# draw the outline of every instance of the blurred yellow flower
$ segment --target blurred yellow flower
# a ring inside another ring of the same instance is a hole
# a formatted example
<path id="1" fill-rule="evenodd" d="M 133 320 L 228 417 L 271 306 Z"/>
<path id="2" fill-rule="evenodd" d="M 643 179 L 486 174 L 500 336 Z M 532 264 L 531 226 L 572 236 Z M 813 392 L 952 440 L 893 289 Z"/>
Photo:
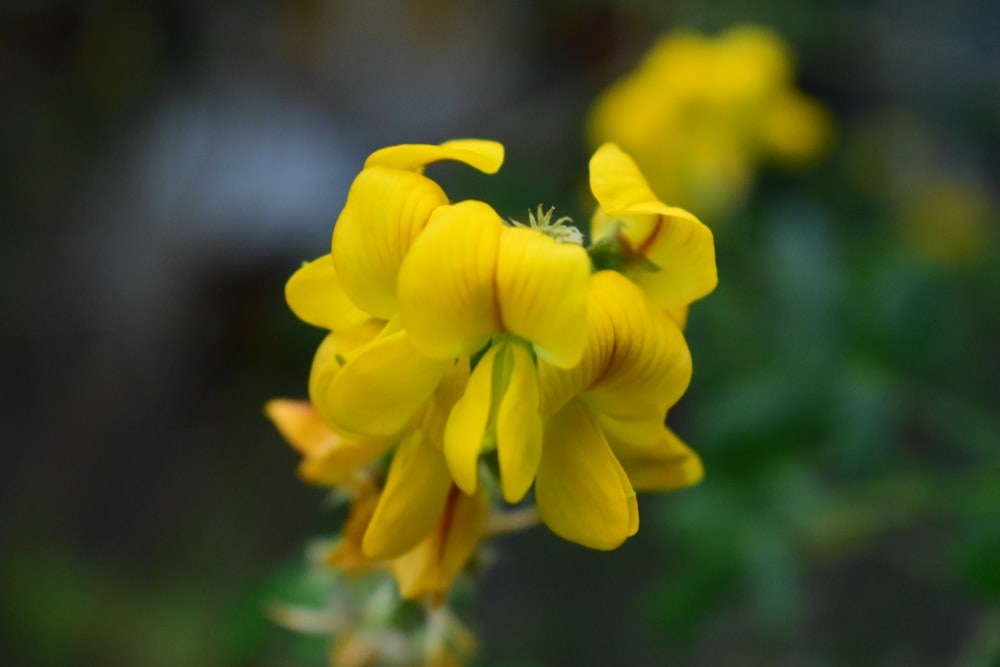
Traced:
<path id="1" fill-rule="evenodd" d="M 961 265 L 974 262 L 982 258 L 995 241 L 997 233 L 997 209 L 991 190 L 976 180 L 955 175 L 925 173 L 913 179 L 913 183 L 897 199 L 897 219 L 902 240 L 925 257 L 944 265 Z"/>
<path id="2" fill-rule="evenodd" d="M 593 106 L 588 125 L 588 137 L 593 146 L 612 140 L 634 157 L 660 195 L 677 206 L 693 210 L 712 222 L 719 221 L 743 202 L 752 184 L 758 163 L 765 157 L 790 166 L 803 165 L 823 154 L 832 136 L 832 123 L 826 110 L 817 102 L 793 89 L 792 59 L 785 43 L 773 32 L 760 26 L 742 26 L 733 28 L 714 39 L 688 32 L 675 32 L 658 40 L 639 67 L 607 89 Z"/>

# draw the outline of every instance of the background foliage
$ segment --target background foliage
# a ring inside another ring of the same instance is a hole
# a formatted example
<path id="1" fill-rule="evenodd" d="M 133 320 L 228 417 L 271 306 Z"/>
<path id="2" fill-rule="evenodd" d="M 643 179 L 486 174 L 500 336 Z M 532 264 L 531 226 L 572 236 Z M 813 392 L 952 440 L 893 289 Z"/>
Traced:
<path id="1" fill-rule="evenodd" d="M 799 85 L 835 113 L 839 137 L 828 159 L 806 173 L 764 171 L 748 205 L 716 232 L 720 286 L 693 309 L 687 333 L 696 365 L 693 386 L 669 419 L 706 460 L 706 481 L 680 494 L 641 497 L 643 529 L 616 553 L 592 553 L 537 530 L 502 540 L 467 607 L 484 645 L 481 665 L 1000 665 L 1000 272 L 997 213 L 1000 123 L 1000 15 L 993 3 L 727 1 L 486 3 L 451 0 L 213 3 L 96 1 L 83 3 L 7 3 L 0 11 L 0 165 L 2 464 L 0 468 L 0 658 L 16 665 L 321 665 L 323 644 L 276 628 L 261 613 L 267 600 L 294 594 L 304 539 L 334 530 L 341 516 L 320 509 L 322 494 L 295 481 L 295 457 L 259 413 L 266 397 L 304 395 L 308 362 L 321 333 L 302 326 L 283 305 L 283 281 L 301 261 L 322 254 L 348 185 L 367 152 L 384 145 L 482 135 L 507 144 L 508 162 L 494 178 L 435 167 L 451 196 L 484 198 L 516 218 L 541 202 L 582 220 L 587 210 L 582 122 L 595 94 L 634 64 L 660 33 L 679 26 L 714 32 L 745 20 L 769 25 L 787 38 L 797 57 Z"/>

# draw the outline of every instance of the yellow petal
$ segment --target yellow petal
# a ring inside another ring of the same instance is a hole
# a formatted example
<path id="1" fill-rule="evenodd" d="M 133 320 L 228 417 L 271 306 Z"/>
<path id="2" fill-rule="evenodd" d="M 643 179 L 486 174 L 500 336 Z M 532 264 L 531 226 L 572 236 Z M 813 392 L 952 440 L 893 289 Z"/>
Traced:
<path id="1" fill-rule="evenodd" d="M 429 356 L 441 359 L 452 359 L 473 353 L 483 347 L 491 335 L 501 331 L 494 291 L 494 276 L 500 235 L 504 225 L 496 212 L 483 202 L 464 201 L 457 204 L 436 209 L 430 222 L 410 250 L 399 273 L 399 308 L 403 324 L 417 347 Z"/>
<path id="2" fill-rule="evenodd" d="M 339 330 L 357 325 L 369 319 L 369 315 L 357 307 L 347 296 L 341 287 L 330 255 L 325 255 L 299 268 L 287 282 L 285 288 L 286 299 L 292 311 L 301 319 L 310 324 L 332 330 Z"/>
<path id="3" fill-rule="evenodd" d="M 392 568 L 400 588 L 400 594 L 405 599 L 415 599 L 427 594 L 432 594 L 434 605 L 442 602 L 449 587 L 472 555 L 481 538 L 489 504 L 482 489 L 473 495 L 466 495 L 452 486 L 436 530 L 414 549 L 393 561 Z"/>
<path id="4" fill-rule="evenodd" d="M 427 404 L 420 418 L 419 427 L 424 434 L 434 445 L 443 451 L 445 430 L 448 419 L 455 405 L 462 396 L 464 392 L 470 376 L 470 363 L 468 358 L 461 358 L 448 367 L 441 379 L 437 388 Z"/>
<path id="5" fill-rule="evenodd" d="M 598 374 L 586 390 L 586 402 L 599 411 L 624 419 L 661 418 L 686 390 L 691 378 L 691 357 L 682 333 L 668 315 L 651 303 L 642 291 L 620 274 L 610 271 L 601 271 L 593 277 L 589 303 L 591 314 L 588 326 L 597 332 L 604 327 L 611 330 L 603 336 L 614 340 L 609 356 L 603 366 L 595 362 Z M 608 350 L 605 342 L 601 350 Z"/>
<path id="6" fill-rule="evenodd" d="M 568 368 L 578 363 L 583 352 L 586 295 L 591 269 L 589 257 L 582 247 L 573 243 L 561 243 L 534 229 L 506 227 L 502 230 L 496 262 L 495 282 L 502 329 L 531 341 L 538 355 L 556 366 Z"/>
<path id="7" fill-rule="evenodd" d="M 350 189 L 345 206 L 336 223 L 332 244 L 333 261 L 344 291 L 356 305 L 376 318 L 389 319 L 397 312 L 396 289 L 400 264 L 435 208 L 448 203 L 448 198 L 437 183 L 417 173 L 377 166 L 364 169 L 356 178 Z"/>
<path id="8" fill-rule="evenodd" d="M 538 467 L 542 449 L 542 422 L 539 413 L 539 396 L 538 379 L 534 363 L 528 351 L 522 345 L 510 344 L 509 348 L 513 357 L 509 382 L 499 404 L 496 423 L 497 448 L 503 497 L 509 503 L 517 503 L 522 499 L 533 481 Z"/>
<path id="9" fill-rule="evenodd" d="M 616 456 L 615 460 L 620 464 L 614 467 L 617 474 L 620 485 L 625 492 L 628 516 L 628 523 L 626 532 L 626 536 L 630 537 L 634 535 L 638 532 L 639 524 L 639 519 L 638 504 L 636 496 L 636 492 L 623 466 L 618 462 Z"/>
<path id="10" fill-rule="evenodd" d="M 637 516 L 634 512 L 634 493 L 603 435 L 584 406 L 578 401 L 572 401 L 546 421 L 543 449 L 535 484 L 536 501 L 541 518 L 553 532 L 566 539 L 594 549 L 610 550 L 618 547 L 637 526 Z"/>
<path id="11" fill-rule="evenodd" d="M 677 325 L 680 330 L 683 331 L 687 322 L 689 311 L 689 306 L 686 304 L 674 304 L 663 308 L 668 315 Z"/>
<path id="12" fill-rule="evenodd" d="M 385 322 L 378 320 L 367 320 L 361 324 L 347 329 L 333 332 L 325 337 L 317 349 L 312 363 L 309 380 L 309 396 L 312 403 L 328 424 L 332 422 L 322 396 L 332 380 L 346 362 L 356 351 L 376 338 L 385 328 Z"/>
<path id="13" fill-rule="evenodd" d="M 680 304 L 689 304 L 714 290 L 718 282 L 712 234 L 708 227 L 699 222 L 681 217 L 667 217 L 659 216 L 656 223 L 656 229 L 644 254 L 659 269 L 652 272 L 640 266 L 629 272 L 630 277 L 657 303 L 665 308 L 673 308 Z"/>
<path id="14" fill-rule="evenodd" d="M 688 211 L 663 204 L 654 195 L 634 162 L 618 146 L 608 143 L 597 150 L 590 162 L 591 188 L 601 207 L 592 220 L 593 238 L 599 238 L 617 229 L 629 242 L 632 251 L 642 255 L 656 267 L 654 271 L 638 264 L 629 275 L 652 296 L 656 302 L 665 307 L 689 303 L 711 292 L 717 284 L 713 235 L 710 230 Z"/>
<path id="15" fill-rule="evenodd" d="M 596 418 L 610 445 L 612 450 L 624 469 L 633 487 L 639 491 L 663 491 L 692 485 L 700 481 L 704 474 L 700 458 L 691 450 L 669 429 L 665 427 L 660 419 L 634 422 L 614 419 L 599 413 Z"/>
<path id="16" fill-rule="evenodd" d="M 666 313 L 650 301 L 640 288 L 616 271 L 602 271 L 592 275 L 587 300 L 586 344 L 582 359 L 576 367 L 566 370 L 539 361 L 542 415 L 552 414 L 575 396 L 582 394 L 585 401 L 596 409 L 624 419 L 661 418 L 683 393 L 692 377 L 690 353 L 679 329 Z"/>
<path id="17" fill-rule="evenodd" d="M 411 432 L 402 442 L 393 457 L 385 485 L 362 544 L 363 553 L 369 558 L 376 560 L 398 557 L 413 548 L 432 531 L 440 516 L 452 484 L 447 467 L 440 452 L 423 438 L 419 432 Z"/>
<path id="18" fill-rule="evenodd" d="M 460 489 L 469 495 L 476 490 L 478 477 L 477 469 L 479 456 L 488 425 L 492 402 L 494 368 L 498 353 L 505 346 L 493 346 L 481 358 L 472 373 L 462 396 L 455 405 L 448 419 L 444 433 L 444 452 L 451 475 Z"/>
<path id="19" fill-rule="evenodd" d="M 484 173 L 493 174 L 498 170 L 504 160 L 504 148 L 502 144 L 488 140 L 467 139 L 447 141 L 440 145 L 408 144 L 393 146 L 381 149 L 370 155 L 364 167 L 381 166 L 418 172 L 428 164 L 443 160 L 452 160 L 462 162 Z"/>
<path id="20" fill-rule="evenodd" d="M 434 391 L 448 364 L 424 356 L 415 349 L 405 331 L 392 331 L 388 325 L 386 331 L 374 340 L 358 349 L 336 373 L 332 374 L 327 385 L 317 389 L 317 403 L 334 428 L 345 433 L 372 436 L 390 436 L 402 430 L 419 411 Z"/>
<path id="21" fill-rule="evenodd" d="M 639 213 L 650 213 L 668 216 L 676 215 L 693 218 L 691 214 L 682 209 L 663 204 L 652 191 L 635 162 L 614 143 L 604 143 L 593 155 L 589 164 L 591 189 L 601 208 L 612 216 Z"/>

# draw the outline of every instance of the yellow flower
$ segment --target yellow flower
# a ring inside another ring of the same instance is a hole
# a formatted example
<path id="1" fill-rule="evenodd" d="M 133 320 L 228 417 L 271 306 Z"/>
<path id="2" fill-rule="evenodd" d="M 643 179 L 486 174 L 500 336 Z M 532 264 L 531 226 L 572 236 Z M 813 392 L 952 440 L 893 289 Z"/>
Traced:
<path id="1" fill-rule="evenodd" d="M 383 563 L 393 572 L 403 597 L 411 599 L 430 595 L 435 605 L 441 602 L 451 584 L 474 552 L 482 536 L 488 509 L 485 493 L 481 490 L 473 495 L 465 495 L 453 484 L 439 447 L 432 444 L 418 428 L 402 438 L 394 455 L 383 488 L 377 489 L 370 465 L 394 443 L 385 439 L 354 441 L 337 435 L 326 425 L 307 401 L 273 400 L 266 404 L 265 411 L 279 430 L 304 457 L 299 473 L 309 482 L 348 489 L 353 495 L 350 514 L 342 531 L 341 540 L 327 561 L 345 572 L 358 572 Z"/>
<path id="2" fill-rule="evenodd" d="M 450 204 L 438 186 L 415 171 L 430 159 L 459 159 L 481 168 L 493 168 L 503 150 L 487 142 L 453 142 L 442 147 L 406 146 L 376 152 L 354 183 L 334 235 L 332 253 L 304 266 L 288 282 L 285 295 L 301 319 L 331 330 L 315 356 L 308 386 L 316 423 L 298 433 L 382 452 L 396 447 L 383 487 L 355 485 L 353 507 L 334 561 L 344 568 L 364 567 L 366 562 L 390 563 L 404 595 L 442 594 L 481 539 L 488 503 L 481 479 L 480 456 L 496 452 L 501 496 L 509 503 L 520 502 L 534 483 L 539 516 L 558 535 L 593 548 L 614 549 L 639 527 L 635 491 L 672 488 L 695 482 L 702 474 L 699 459 L 663 425 L 668 409 L 680 398 L 690 379 L 691 360 L 680 328 L 688 305 L 716 287 L 713 233 L 688 212 L 660 203 L 631 159 L 614 144 L 603 145 L 591 160 L 591 186 L 599 205 L 592 226 L 596 241 L 588 254 L 577 231 L 539 210 L 528 225 L 507 225 L 487 203 L 471 200 Z M 321 479 L 338 484 L 344 471 L 325 470 Z M 305 453 L 325 451 L 315 444 L 299 447 Z"/>
<path id="3" fill-rule="evenodd" d="M 518 502 L 530 487 L 539 461 L 542 427 L 538 411 L 538 386 L 536 358 L 565 369 L 577 364 L 583 353 L 586 293 L 592 267 L 585 249 L 574 243 L 562 243 L 536 229 L 506 226 L 495 211 L 482 201 L 466 201 L 436 209 L 421 236 L 414 243 L 399 272 L 399 304 L 401 321 L 415 348 L 432 359 L 448 360 L 481 353 L 463 395 L 451 412 L 444 435 L 444 451 L 452 476 L 462 490 L 471 495 L 478 485 L 477 462 L 481 452 L 497 448 L 503 495 L 508 502 Z"/>
<path id="4" fill-rule="evenodd" d="M 685 391 L 691 377 L 691 360 L 684 338 L 676 324 L 625 277 L 610 270 L 594 274 L 588 294 L 587 337 L 583 360 L 574 368 L 564 369 L 542 362 L 540 366 L 542 415 L 546 424 L 534 492 L 540 517 L 552 531 L 566 539 L 597 549 L 614 549 L 639 528 L 635 490 L 664 490 L 692 484 L 701 479 L 702 469 L 698 458 L 663 424 L 666 413 Z"/>
<path id="5" fill-rule="evenodd" d="M 660 39 L 635 71 L 610 87 L 595 104 L 589 122 L 589 140 L 595 145 L 608 141 L 616 142 L 634 156 L 658 192 L 677 205 L 694 210 L 712 221 L 719 220 L 741 203 L 749 190 L 759 162 L 766 156 L 792 166 L 809 162 L 823 153 L 830 140 L 832 123 L 822 105 L 793 89 L 792 58 L 780 37 L 761 26 L 735 27 L 714 40 L 690 32 L 676 32 Z"/>
<path id="6" fill-rule="evenodd" d="M 496 172 L 503 160 L 503 145 L 483 140 L 457 140 L 438 145 L 399 145 L 373 152 L 352 185 L 334 231 L 331 253 L 303 266 L 286 284 L 286 298 L 291 308 L 302 320 L 338 333 L 362 326 L 370 336 L 362 344 L 353 346 L 349 353 L 339 351 L 316 358 L 310 383 L 312 401 L 338 432 L 388 437 L 403 430 L 437 386 L 448 364 L 420 355 L 399 323 L 396 293 L 399 269 L 412 244 L 427 224 L 433 211 L 449 202 L 439 185 L 420 173 L 425 165 L 442 160 L 458 160 L 487 173 Z"/>
<path id="7" fill-rule="evenodd" d="M 596 248 L 603 243 L 616 254 L 608 262 L 624 273 L 682 325 L 688 304 L 712 291 L 717 283 L 713 235 L 709 228 L 684 209 L 669 206 L 659 201 L 632 159 L 614 144 L 604 144 L 595 153 L 590 162 L 590 182 L 592 191 L 599 205 L 591 221 L 591 232 Z"/>

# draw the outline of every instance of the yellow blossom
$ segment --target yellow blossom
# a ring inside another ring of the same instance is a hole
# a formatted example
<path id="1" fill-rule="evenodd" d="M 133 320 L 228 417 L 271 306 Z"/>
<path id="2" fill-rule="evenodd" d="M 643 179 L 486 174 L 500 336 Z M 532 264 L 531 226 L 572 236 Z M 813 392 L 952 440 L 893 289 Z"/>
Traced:
<path id="1" fill-rule="evenodd" d="M 614 144 L 602 145 L 591 161 L 591 187 L 599 205 L 593 220 L 594 245 L 587 251 L 578 232 L 540 210 L 527 225 L 507 225 L 487 203 L 471 200 L 449 204 L 438 186 L 415 171 L 429 159 L 459 159 L 478 167 L 490 167 L 498 151 L 488 142 L 467 142 L 459 152 L 451 142 L 443 147 L 407 146 L 376 152 L 356 180 L 334 234 L 332 253 L 304 266 L 289 281 L 285 291 L 292 309 L 306 321 L 332 330 L 315 354 L 308 391 L 321 421 L 351 442 L 378 442 L 383 451 L 396 447 L 383 487 L 357 490 L 337 561 L 343 563 L 390 562 L 405 595 L 444 590 L 479 541 L 488 503 L 481 480 L 480 456 L 496 453 L 502 497 L 511 504 L 521 501 L 534 483 L 539 516 L 556 534 L 599 550 L 615 548 L 639 527 L 635 489 L 656 490 L 691 484 L 702 474 L 698 459 L 662 422 L 690 380 L 690 358 L 680 329 L 688 304 L 713 290 L 716 280 L 712 232 L 688 211 L 660 203 L 632 160 Z"/>
<path id="2" fill-rule="evenodd" d="M 592 191 L 599 205 L 591 221 L 591 230 L 596 248 L 605 243 L 615 254 L 608 261 L 646 291 L 653 300 L 666 310 L 682 325 L 688 304 L 712 291 L 717 283 L 713 235 L 709 228 L 686 210 L 667 205 L 658 200 L 633 160 L 616 145 L 608 143 L 600 147 L 590 160 L 590 182 Z"/>
<path id="3" fill-rule="evenodd" d="M 353 494 L 350 514 L 342 531 L 341 540 L 328 557 L 328 562 L 346 572 L 358 572 L 383 564 L 395 575 L 402 597 L 412 599 L 430 595 L 434 603 L 440 603 L 451 584 L 472 555 L 482 536 L 488 509 L 484 491 L 467 497 L 453 484 L 439 447 L 432 445 L 418 428 L 404 436 L 394 455 L 383 488 L 377 488 L 369 465 L 393 444 L 384 440 L 353 441 L 337 435 L 321 419 L 309 403 L 304 401 L 271 400 L 264 409 L 279 430 L 304 457 L 300 472 L 307 481 L 346 489 Z"/>
<path id="4" fill-rule="evenodd" d="M 658 193 L 677 205 L 695 210 L 713 222 L 723 218 L 746 198 L 760 160 L 767 158 L 792 166 L 803 164 L 822 154 L 830 141 L 832 123 L 822 105 L 794 89 L 791 55 L 778 34 L 760 26 L 739 26 L 714 39 L 683 31 L 669 34 L 656 43 L 637 69 L 610 87 L 595 104 L 589 121 L 589 140 L 595 145 L 612 140 L 635 157 Z"/>

